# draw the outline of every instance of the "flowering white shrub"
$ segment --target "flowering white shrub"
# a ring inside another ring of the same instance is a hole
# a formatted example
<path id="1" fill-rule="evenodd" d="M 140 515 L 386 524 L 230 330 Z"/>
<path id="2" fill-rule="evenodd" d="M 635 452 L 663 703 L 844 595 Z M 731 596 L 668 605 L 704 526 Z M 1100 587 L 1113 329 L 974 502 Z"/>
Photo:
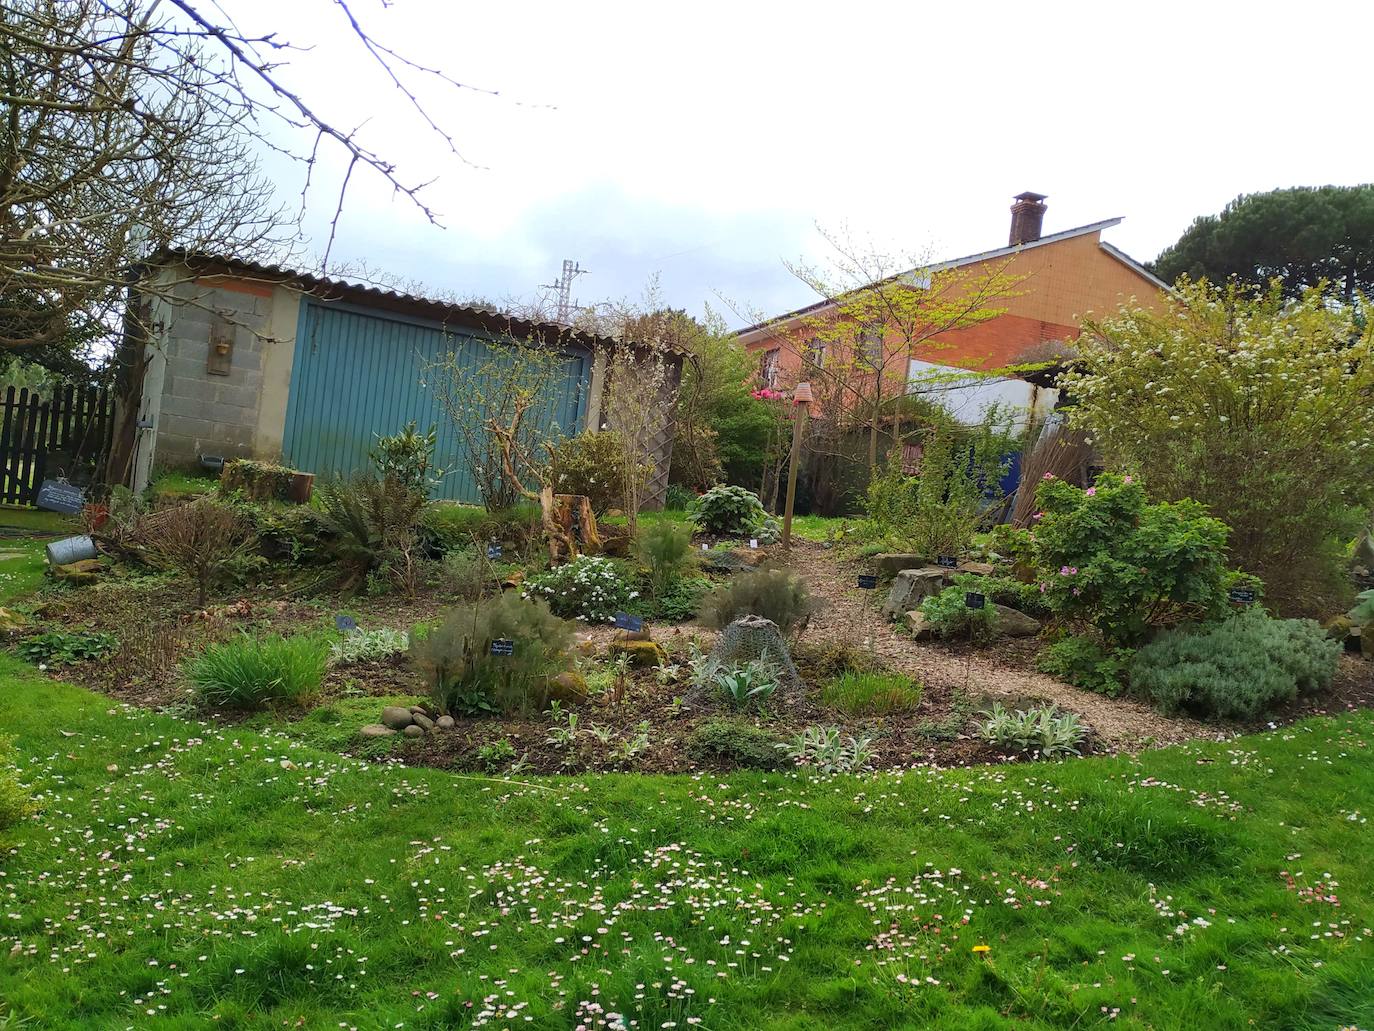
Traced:
<path id="1" fill-rule="evenodd" d="M 629 602 L 638 596 L 638 592 L 631 590 L 612 560 L 599 556 L 581 556 L 574 561 L 530 578 L 526 584 L 525 597 L 543 598 L 556 615 L 588 622 L 613 622 L 617 611 L 622 611 Z"/>
<path id="2" fill-rule="evenodd" d="M 1086 430 L 1095 448 L 1117 469 L 1142 473 L 1152 496 L 1165 500 L 1196 499 L 1232 528 L 1229 544 L 1231 560 L 1268 583 L 1268 594 L 1286 608 L 1340 574 L 1339 546 L 1350 540 L 1374 503 L 1374 322 L 1359 318 L 1356 309 L 1313 289 L 1297 300 L 1285 300 L 1277 287 L 1255 296 L 1234 285 L 1223 288 L 1183 281 L 1163 313 L 1129 304 L 1117 315 L 1089 324 L 1078 343 L 1079 359 L 1060 385 L 1076 404 L 1069 412 L 1073 424 Z"/>

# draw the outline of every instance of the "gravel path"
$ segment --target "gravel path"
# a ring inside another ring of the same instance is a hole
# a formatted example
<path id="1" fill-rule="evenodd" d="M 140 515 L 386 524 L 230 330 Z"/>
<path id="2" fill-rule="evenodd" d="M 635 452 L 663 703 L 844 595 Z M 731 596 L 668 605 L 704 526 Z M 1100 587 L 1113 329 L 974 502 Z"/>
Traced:
<path id="1" fill-rule="evenodd" d="M 796 542 L 789 564 L 802 576 L 813 594 L 825 602 L 821 610 L 813 617 L 806 633 L 808 639 L 841 641 L 855 646 L 870 647 L 892 666 L 930 686 L 965 690 L 973 697 L 1035 698 L 1056 704 L 1059 708 L 1077 713 L 1108 747 L 1128 749 L 1214 735 L 1217 731 L 1191 719 L 1161 715 L 1143 704 L 1123 699 L 1113 699 L 1073 687 L 1044 674 L 1004 663 L 995 649 L 955 649 L 917 642 L 898 625 L 885 620 L 878 609 L 886 595 L 885 589 L 861 590 L 856 586 L 857 574 L 870 571 L 860 563 L 839 560 L 832 552 L 807 542 Z"/>

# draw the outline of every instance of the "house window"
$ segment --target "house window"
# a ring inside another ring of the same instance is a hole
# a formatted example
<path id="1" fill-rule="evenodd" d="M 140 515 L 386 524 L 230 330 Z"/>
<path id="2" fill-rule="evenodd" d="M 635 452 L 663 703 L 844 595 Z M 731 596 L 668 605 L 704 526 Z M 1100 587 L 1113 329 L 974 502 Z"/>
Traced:
<path id="1" fill-rule="evenodd" d="M 813 337 L 807 342 L 805 353 L 806 362 L 818 369 L 823 369 L 825 364 L 826 346 L 825 342 L 817 337 Z"/>
<path id="2" fill-rule="evenodd" d="M 877 370 L 883 366 L 883 340 L 881 331 L 865 330 L 858 337 L 858 364 L 869 369 Z"/>
<path id="3" fill-rule="evenodd" d="M 761 361 L 760 376 L 763 386 L 770 389 L 776 389 L 779 371 L 779 364 L 780 352 L 777 348 L 764 353 Z"/>

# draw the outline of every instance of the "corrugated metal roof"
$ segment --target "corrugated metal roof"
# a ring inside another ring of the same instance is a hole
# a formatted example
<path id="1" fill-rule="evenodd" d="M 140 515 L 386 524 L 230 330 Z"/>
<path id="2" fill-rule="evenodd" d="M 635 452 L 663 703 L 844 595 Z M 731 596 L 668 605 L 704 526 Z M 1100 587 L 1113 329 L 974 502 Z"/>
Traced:
<path id="1" fill-rule="evenodd" d="M 536 333 L 553 334 L 564 340 L 582 343 L 590 347 L 622 344 L 618 338 L 585 332 L 574 327 L 532 321 L 494 309 L 456 303 L 343 279 L 318 275 L 277 264 L 263 263 L 167 247 L 149 258 L 148 265 L 162 265 L 170 260 L 184 263 L 194 272 L 205 275 L 225 274 L 253 277 L 294 288 L 325 300 L 347 301 L 395 310 L 405 309 L 408 313 L 443 323 L 476 325 L 494 332 L 527 335 Z M 680 356 L 687 354 L 682 349 L 659 344 L 658 349 Z M 655 346 L 641 341 L 628 341 L 630 345 L 639 348 Z"/>

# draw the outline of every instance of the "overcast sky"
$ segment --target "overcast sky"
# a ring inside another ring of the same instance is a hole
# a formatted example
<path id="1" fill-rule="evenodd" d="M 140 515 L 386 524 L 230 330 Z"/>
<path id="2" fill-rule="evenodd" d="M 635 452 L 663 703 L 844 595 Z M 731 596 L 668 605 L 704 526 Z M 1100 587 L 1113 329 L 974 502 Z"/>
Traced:
<path id="1" fill-rule="evenodd" d="M 848 226 L 890 248 L 949 257 L 1005 245 L 1012 195 L 1028 189 L 1049 195 L 1045 233 L 1115 216 L 1126 219 L 1105 238 L 1140 260 L 1151 259 L 1199 214 L 1217 211 L 1237 194 L 1294 185 L 1351 184 L 1374 178 L 1366 98 L 1374 4 L 1363 2 L 947 3 L 557 3 L 353 0 L 354 12 L 389 46 L 498 96 L 426 87 L 424 95 L 468 162 L 456 160 L 367 63 L 329 0 L 221 0 L 247 31 L 271 31 L 315 46 L 281 74 L 321 111 L 395 161 L 407 181 L 436 180 L 423 194 L 443 220 L 437 229 L 373 177 L 355 175 L 333 255 L 464 296 L 532 295 L 571 257 L 590 270 L 573 291 L 583 301 L 636 296 L 655 272 L 665 300 L 698 314 L 708 302 L 739 324 L 737 314 L 780 312 L 812 300 L 782 265 L 783 259 L 826 256 L 815 226 Z M 322 250 L 343 159 L 335 151 L 317 176 L 307 223 L 314 251 Z M 288 199 L 296 187 L 294 171 L 268 159 Z"/>

